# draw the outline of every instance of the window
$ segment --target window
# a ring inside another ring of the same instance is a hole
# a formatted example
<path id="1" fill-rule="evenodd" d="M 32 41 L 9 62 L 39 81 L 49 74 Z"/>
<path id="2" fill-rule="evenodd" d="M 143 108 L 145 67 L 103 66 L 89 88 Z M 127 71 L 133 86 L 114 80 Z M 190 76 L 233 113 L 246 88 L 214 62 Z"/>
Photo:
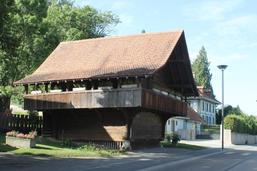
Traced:
<path id="1" fill-rule="evenodd" d="M 178 123 L 176 120 L 176 123 L 175 121 L 177 127 Z"/>
<path id="2" fill-rule="evenodd" d="M 203 101 L 202 103 L 202 111 L 204 111 L 204 105 L 205 105 Z"/>
<path id="3" fill-rule="evenodd" d="M 168 125 L 170 125 L 170 120 L 168 120 Z"/>
<path id="4" fill-rule="evenodd" d="M 209 109 L 208 111 L 209 106 L 208 102 L 207 104 L 206 102 L 206 110 L 208 113 Z"/>

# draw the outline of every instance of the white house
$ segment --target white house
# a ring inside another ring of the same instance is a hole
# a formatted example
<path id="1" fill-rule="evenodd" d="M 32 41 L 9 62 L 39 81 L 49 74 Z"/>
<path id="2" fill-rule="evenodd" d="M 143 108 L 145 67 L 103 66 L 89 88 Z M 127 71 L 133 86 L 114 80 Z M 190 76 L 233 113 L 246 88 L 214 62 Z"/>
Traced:
<path id="1" fill-rule="evenodd" d="M 185 117 L 174 117 L 167 120 L 165 129 L 165 133 L 168 134 L 175 133 L 179 134 L 181 139 L 188 140 L 194 140 L 197 134 L 200 134 L 200 126 L 202 122 L 202 118 L 192 109 L 192 111 L 188 112 L 187 116 Z"/>
<path id="2" fill-rule="evenodd" d="M 189 105 L 201 116 L 204 121 L 205 124 L 211 125 L 215 125 L 216 123 L 216 108 L 217 106 L 220 102 L 216 100 L 212 93 L 210 89 L 206 89 L 202 86 L 198 86 L 197 88 L 199 93 L 199 96 L 197 97 L 192 97 L 188 99 Z"/>
<path id="3" fill-rule="evenodd" d="M 205 89 L 202 85 L 197 87 L 199 95 L 198 97 L 191 97 L 187 99 L 187 101 L 193 111 L 189 112 L 188 116 L 184 117 L 174 117 L 169 119 L 166 123 L 166 132 L 167 134 L 172 133 L 174 132 L 179 134 L 181 138 L 182 139 L 191 140 L 195 139 L 195 135 L 201 134 L 201 125 L 202 123 L 210 125 L 215 125 L 216 123 L 216 108 L 219 103 L 220 105 L 220 102 L 216 100 L 213 94 L 210 89 Z"/>

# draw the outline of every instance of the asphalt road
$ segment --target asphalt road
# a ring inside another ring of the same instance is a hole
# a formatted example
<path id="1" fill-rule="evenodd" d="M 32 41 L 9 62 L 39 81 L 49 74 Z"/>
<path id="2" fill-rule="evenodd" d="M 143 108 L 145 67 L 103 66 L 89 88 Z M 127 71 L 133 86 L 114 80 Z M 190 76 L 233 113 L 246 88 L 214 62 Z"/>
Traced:
<path id="1" fill-rule="evenodd" d="M 234 149 L 227 149 L 223 151 L 216 149 L 212 149 L 193 151 L 177 149 L 162 149 L 158 148 L 154 149 L 149 149 L 136 152 L 127 156 L 116 158 L 63 158 L 61 159 L 45 157 L 18 156 L 2 153 L 0 153 L 0 171 L 52 171 L 50 170 L 59 171 L 88 171 L 86 170 L 95 171 L 101 170 L 108 171 L 131 171 L 135 170 L 142 171 L 153 171 L 157 170 L 159 171 L 163 170 L 186 171 L 199 171 L 203 170 L 214 171 L 244 171 L 257 170 L 257 146 L 248 147 L 241 146 L 240 148 Z"/>

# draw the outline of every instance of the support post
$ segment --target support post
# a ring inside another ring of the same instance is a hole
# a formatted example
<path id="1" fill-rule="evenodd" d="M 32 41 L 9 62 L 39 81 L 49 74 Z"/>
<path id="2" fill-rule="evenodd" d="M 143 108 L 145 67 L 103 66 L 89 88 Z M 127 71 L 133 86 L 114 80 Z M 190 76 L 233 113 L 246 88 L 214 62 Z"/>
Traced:
<path id="1" fill-rule="evenodd" d="M 26 84 L 25 86 L 24 84 L 25 94 L 28 94 L 29 92 L 29 88 L 27 87 L 30 87 Z"/>

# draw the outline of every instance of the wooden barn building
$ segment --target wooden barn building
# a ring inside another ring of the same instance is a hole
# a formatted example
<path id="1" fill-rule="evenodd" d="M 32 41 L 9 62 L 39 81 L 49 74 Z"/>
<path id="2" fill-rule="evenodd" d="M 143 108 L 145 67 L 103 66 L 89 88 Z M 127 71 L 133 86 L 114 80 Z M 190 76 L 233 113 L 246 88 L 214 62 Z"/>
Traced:
<path id="1" fill-rule="evenodd" d="M 116 37 L 108 37 L 65 42 L 61 42 L 57 47 L 34 73 L 15 83 L 25 86 L 24 105 L 25 109 L 30 110 L 37 110 L 43 112 L 43 135 L 50 136 L 60 139 L 69 139 L 79 141 L 83 141 L 112 143 L 117 146 L 121 145 L 124 140 L 129 140 L 133 145 L 142 142 L 157 142 L 163 138 L 167 119 L 174 116 L 187 116 L 189 112 L 196 114 L 187 103 L 187 97 L 198 96 L 198 92 L 192 75 L 191 66 L 186 43 L 185 36 L 183 31 L 173 31 L 175 32 L 152 33 L 148 33 L 136 35 Z"/>

